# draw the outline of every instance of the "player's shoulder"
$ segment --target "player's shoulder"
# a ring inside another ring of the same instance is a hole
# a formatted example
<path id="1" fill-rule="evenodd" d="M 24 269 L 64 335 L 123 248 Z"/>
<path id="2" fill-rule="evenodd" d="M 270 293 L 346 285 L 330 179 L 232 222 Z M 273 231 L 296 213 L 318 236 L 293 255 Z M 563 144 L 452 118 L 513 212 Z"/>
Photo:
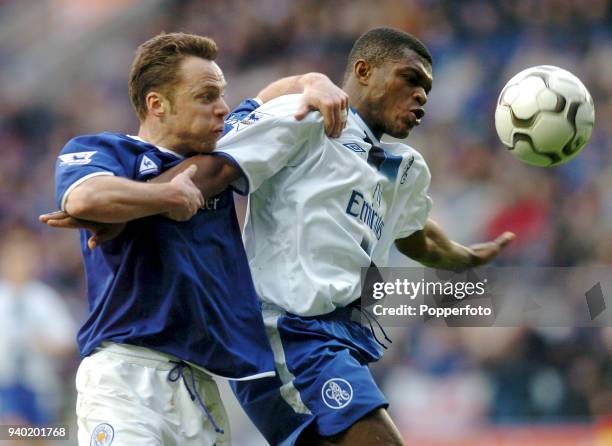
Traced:
<path id="1" fill-rule="evenodd" d="M 101 145 L 110 145 L 118 143 L 120 140 L 120 134 L 111 132 L 104 132 L 100 132 L 100 133 L 80 135 L 74 137 L 67 142 L 66 147 L 79 146 L 90 146 L 95 147 Z"/>
<path id="2" fill-rule="evenodd" d="M 406 167 L 403 169 L 406 171 L 410 170 L 420 177 L 424 182 L 429 182 L 431 178 L 431 174 L 426 161 L 422 154 L 416 149 L 408 144 L 397 142 L 390 143 L 382 143 L 385 150 L 397 156 L 404 158 Z"/>
<path id="3" fill-rule="evenodd" d="M 282 133 L 288 131 L 304 135 L 308 132 L 322 127 L 323 120 L 320 113 L 316 112 L 311 112 L 303 119 L 299 121 L 295 119 L 295 115 L 300 106 L 302 94 L 292 94 L 278 97 L 263 104 L 249 113 L 237 114 L 229 117 L 226 121 L 226 136 L 218 142 L 218 148 L 225 148 L 225 144 L 235 143 L 234 136 L 248 139 L 255 133 L 260 132 L 265 128 L 269 132 L 278 132 Z"/>
<path id="4" fill-rule="evenodd" d="M 274 116 L 282 116 L 297 112 L 297 110 L 302 94 L 290 94 L 288 95 L 283 95 L 261 104 L 257 110 L 261 112 L 266 112 Z"/>
<path id="5" fill-rule="evenodd" d="M 424 168 L 427 168 L 427 164 L 424 157 L 418 150 L 411 146 L 407 144 L 399 142 L 392 142 L 390 143 L 386 142 L 382 144 L 385 151 L 391 152 L 392 154 L 402 156 L 403 158 L 414 159 L 413 163 L 416 163 Z"/>
<path id="6" fill-rule="evenodd" d="M 82 153 L 86 154 L 100 151 L 114 153 L 120 156 L 125 157 L 130 156 L 130 154 L 137 155 L 142 152 L 150 149 L 147 144 L 123 134 L 106 131 L 94 134 L 79 135 L 69 140 L 62 149 L 61 154 Z"/>

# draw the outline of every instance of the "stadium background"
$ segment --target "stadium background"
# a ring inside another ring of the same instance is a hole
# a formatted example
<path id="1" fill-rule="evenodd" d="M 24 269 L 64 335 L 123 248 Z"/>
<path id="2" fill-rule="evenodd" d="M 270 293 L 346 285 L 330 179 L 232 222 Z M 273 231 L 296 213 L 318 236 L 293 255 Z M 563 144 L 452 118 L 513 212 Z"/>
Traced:
<path id="1" fill-rule="evenodd" d="M 138 126 L 127 97 L 127 75 L 136 45 L 161 31 L 187 31 L 214 37 L 221 48 L 219 62 L 229 83 L 226 102 L 233 107 L 273 79 L 302 72 L 323 71 L 339 82 L 347 54 L 356 36 L 376 25 L 394 26 L 417 34 L 430 48 L 434 57 L 434 83 L 424 123 L 407 141 L 423 153 L 432 170 L 433 215 L 454 238 L 466 243 L 485 240 L 509 228 L 519 236 L 497 265 L 612 265 L 612 6 L 610 0 L 555 0 L 469 1 L 402 0 L 354 1 L 240 0 L 206 1 L 70 0 L 0 1 L 0 220 L 4 282 L 16 267 L 53 288 L 77 325 L 87 312 L 81 263 L 76 232 L 50 230 L 36 222 L 39 214 L 54 208 L 53 171 L 56 154 L 73 135 L 111 130 L 135 133 Z M 612 329 L 540 328 L 535 327 L 459 329 L 432 327 L 409 330 L 392 329 L 393 346 L 373 371 L 392 404 L 391 412 L 410 444 L 429 445 L 612 445 L 608 418 L 612 413 Z M 524 166 L 505 152 L 494 133 L 493 112 L 498 92 L 508 78 L 525 67 L 540 64 L 559 65 L 578 75 L 589 89 L 596 105 L 596 126 L 591 142 L 580 156 L 564 166 L 548 170 Z M 39 326 L 25 323 L 20 337 L 3 329 L 14 316 L 9 312 L 0 314 L 0 356 L 5 364 L 43 356 L 41 375 L 58 376 L 54 395 L 44 394 L 58 403 L 63 422 L 75 425 L 73 378 L 78 359 L 69 347 L 41 348 Z M 229 403 L 235 444 L 247 446 L 263 444 L 235 405 Z M 0 387 L 16 380 L 14 368 L 0 366 Z M 394 254 L 392 265 L 409 264 Z M 5 302 L 19 297 L 0 296 Z"/>

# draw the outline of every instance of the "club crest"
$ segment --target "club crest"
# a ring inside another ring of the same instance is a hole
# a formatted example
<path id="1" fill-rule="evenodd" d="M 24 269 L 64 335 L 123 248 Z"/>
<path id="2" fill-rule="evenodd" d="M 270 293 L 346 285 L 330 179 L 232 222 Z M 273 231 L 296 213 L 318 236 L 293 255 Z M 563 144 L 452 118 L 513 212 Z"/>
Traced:
<path id="1" fill-rule="evenodd" d="M 105 423 L 100 423 L 102 424 L 97 425 L 93 431 L 91 437 L 90 446 L 110 446 L 114 438 L 114 431 L 113 427 L 109 424 Z"/>
<path id="2" fill-rule="evenodd" d="M 353 388 L 347 380 L 340 378 L 332 378 L 325 382 L 322 388 L 322 399 L 325 404 L 332 409 L 341 409 L 349 405 L 353 397 Z"/>

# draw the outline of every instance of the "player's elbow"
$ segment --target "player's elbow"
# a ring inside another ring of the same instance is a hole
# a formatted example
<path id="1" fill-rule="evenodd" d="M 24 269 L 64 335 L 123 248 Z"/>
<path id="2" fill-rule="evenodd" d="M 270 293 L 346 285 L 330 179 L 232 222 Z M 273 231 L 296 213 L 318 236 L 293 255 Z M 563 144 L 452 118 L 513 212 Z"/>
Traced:
<path id="1" fill-rule="evenodd" d="M 91 188 L 87 187 L 83 184 L 71 192 L 66 199 L 64 206 L 64 210 L 73 217 L 83 219 L 87 219 L 97 207 L 97 194 Z"/>
<path id="2" fill-rule="evenodd" d="M 65 202 L 64 210 L 71 216 L 77 218 L 84 219 L 86 214 L 88 214 L 90 210 L 88 205 L 82 200 L 70 198 Z"/>
<path id="3" fill-rule="evenodd" d="M 194 179 L 195 183 L 202 192 L 205 198 L 210 198 L 218 194 L 224 190 L 240 177 L 240 172 L 227 158 L 219 156 L 202 156 L 201 161 L 198 165 L 198 171 Z"/>
<path id="4" fill-rule="evenodd" d="M 224 160 L 224 162 L 217 177 L 218 187 L 225 189 L 235 181 L 240 178 L 240 171 L 232 164 L 228 160 Z"/>

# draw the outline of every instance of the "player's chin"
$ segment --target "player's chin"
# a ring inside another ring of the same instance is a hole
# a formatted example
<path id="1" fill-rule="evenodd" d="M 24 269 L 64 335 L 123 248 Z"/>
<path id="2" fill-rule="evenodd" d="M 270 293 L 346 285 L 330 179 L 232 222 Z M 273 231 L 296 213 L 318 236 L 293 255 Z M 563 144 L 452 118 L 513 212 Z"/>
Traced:
<path id="1" fill-rule="evenodd" d="M 213 144 L 201 144 L 198 148 L 197 153 L 200 154 L 205 154 L 212 153 L 216 148 L 216 144 L 212 143 Z"/>
<path id="2" fill-rule="evenodd" d="M 201 142 L 198 148 L 198 152 L 204 154 L 213 152 L 216 149 L 217 145 L 217 140 L 216 138 L 212 139 L 208 139 Z"/>
<path id="3" fill-rule="evenodd" d="M 412 128 L 409 124 L 406 124 L 399 126 L 396 128 L 386 132 L 388 135 L 394 138 L 401 139 L 407 138 Z"/>

